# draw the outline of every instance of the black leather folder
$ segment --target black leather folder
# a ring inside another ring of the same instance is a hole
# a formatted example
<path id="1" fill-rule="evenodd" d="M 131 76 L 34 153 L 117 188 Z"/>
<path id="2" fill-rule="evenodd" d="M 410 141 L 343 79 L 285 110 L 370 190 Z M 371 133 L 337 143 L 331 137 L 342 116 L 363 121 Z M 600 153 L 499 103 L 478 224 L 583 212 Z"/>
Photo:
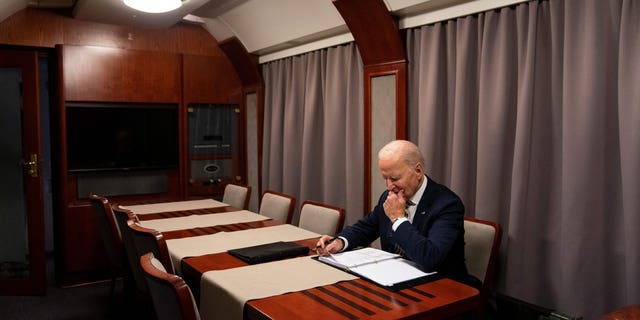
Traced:
<path id="1" fill-rule="evenodd" d="M 290 258 L 302 255 L 307 255 L 309 251 L 308 247 L 292 242 L 286 242 L 280 241 L 277 242 L 254 246 L 228 250 L 228 253 L 250 264 L 255 264 Z"/>

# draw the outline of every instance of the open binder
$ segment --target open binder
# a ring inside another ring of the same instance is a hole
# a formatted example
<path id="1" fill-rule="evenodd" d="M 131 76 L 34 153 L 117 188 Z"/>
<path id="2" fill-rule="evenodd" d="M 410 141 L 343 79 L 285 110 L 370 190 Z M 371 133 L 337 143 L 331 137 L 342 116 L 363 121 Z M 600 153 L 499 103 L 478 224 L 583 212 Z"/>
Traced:
<path id="1" fill-rule="evenodd" d="M 296 257 L 302 255 L 307 255 L 309 251 L 308 247 L 292 242 L 286 242 L 281 241 L 277 242 L 229 250 L 228 253 L 250 264 L 254 264 L 267 262 L 289 258 Z"/>
<path id="2" fill-rule="evenodd" d="M 391 291 L 396 291 L 435 280 L 441 277 L 435 272 L 427 273 L 421 270 L 411 261 L 403 258 L 399 255 L 374 248 L 368 247 L 365 248 L 317 257 L 317 260 L 363 278 Z"/>

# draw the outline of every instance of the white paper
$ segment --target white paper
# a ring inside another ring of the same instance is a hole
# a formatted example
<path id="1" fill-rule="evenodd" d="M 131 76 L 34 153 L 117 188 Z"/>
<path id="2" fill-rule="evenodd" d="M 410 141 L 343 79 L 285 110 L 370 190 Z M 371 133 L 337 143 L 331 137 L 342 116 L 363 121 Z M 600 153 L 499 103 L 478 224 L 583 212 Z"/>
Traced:
<path id="1" fill-rule="evenodd" d="M 366 248 L 333 254 L 326 256 L 320 256 L 319 260 L 325 263 L 347 270 L 384 286 L 391 286 L 406 281 L 411 280 L 430 275 L 436 272 L 426 273 L 422 271 L 411 261 L 405 259 L 396 254 L 373 248 L 368 247 Z"/>
<path id="2" fill-rule="evenodd" d="M 350 269 L 357 266 L 376 262 L 380 262 L 389 259 L 394 259 L 399 257 L 399 255 L 370 247 L 333 254 L 329 254 L 328 256 L 320 256 L 319 259 L 324 262 L 343 268 L 347 268 Z"/>
<path id="3" fill-rule="evenodd" d="M 426 273 L 415 267 L 411 261 L 401 258 L 390 259 L 380 262 L 361 265 L 349 270 L 363 277 L 376 282 L 384 286 L 391 286 L 406 281 L 434 274 L 436 272 Z"/>

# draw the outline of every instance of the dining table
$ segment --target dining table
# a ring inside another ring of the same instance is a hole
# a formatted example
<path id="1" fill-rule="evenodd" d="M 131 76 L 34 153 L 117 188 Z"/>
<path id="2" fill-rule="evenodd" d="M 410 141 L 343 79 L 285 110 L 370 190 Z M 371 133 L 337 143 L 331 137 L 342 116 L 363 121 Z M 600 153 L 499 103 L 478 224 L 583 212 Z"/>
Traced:
<path id="1" fill-rule="evenodd" d="M 401 319 L 412 318 L 446 319 L 472 311 L 479 304 L 479 290 L 447 278 L 440 278 L 403 289 L 391 291 L 363 278 L 317 261 L 315 247 L 320 235 L 249 211 L 233 207 L 214 199 L 202 199 L 163 203 L 146 204 L 126 207 L 138 216 L 141 225 L 159 230 L 165 239 L 177 274 L 183 278 L 193 293 L 203 319 Z M 295 257 L 258 264 L 250 264 L 230 254 L 229 250 L 275 242 L 276 241 L 292 242 L 309 248 L 308 252 Z"/>

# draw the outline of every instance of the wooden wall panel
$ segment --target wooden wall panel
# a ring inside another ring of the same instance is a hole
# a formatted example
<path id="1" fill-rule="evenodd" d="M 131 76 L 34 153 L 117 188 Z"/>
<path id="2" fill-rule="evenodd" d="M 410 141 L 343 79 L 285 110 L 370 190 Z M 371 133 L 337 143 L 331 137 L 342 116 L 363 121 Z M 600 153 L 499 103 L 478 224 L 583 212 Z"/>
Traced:
<path id="1" fill-rule="evenodd" d="M 63 30 L 64 22 L 62 16 L 46 11 L 27 8 L 16 13 L 0 23 L 0 43 L 14 45 L 18 45 L 42 47 L 53 47 L 64 42 Z"/>
<path id="2" fill-rule="evenodd" d="M 236 70 L 242 83 L 245 88 L 249 87 L 262 86 L 263 81 L 259 66 L 258 59 L 256 55 L 249 54 L 243 44 L 234 36 L 219 43 L 219 47 L 225 54 Z"/>
<path id="3" fill-rule="evenodd" d="M 38 9 L 26 8 L 0 22 L 0 43 L 5 44 L 54 48 L 57 45 L 95 46 L 125 49 L 181 53 L 197 55 L 224 56 L 216 40 L 206 29 L 198 25 L 179 23 L 169 28 L 163 29 L 147 29 L 127 26 L 104 24 L 74 19 L 60 13 Z"/>
<path id="4" fill-rule="evenodd" d="M 101 101 L 124 102 L 168 102 L 179 103 L 181 99 L 181 82 L 180 55 L 172 53 L 114 49 L 110 48 L 63 46 L 63 65 L 64 93 L 66 101 Z"/>
<path id="5" fill-rule="evenodd" d="M 148 29 L 96 23 L 74 19 L 63 13 L 27 8 L 0 22 L 0 44 L 49 48 L 57 48 L 57 69 L 61 70 L 56 84 L 59 88 L 54 139 L 51 146 L 56 148 L 59 178 L 56 203 L 58 212 L 56 219 L 56 265 L 57 281 L 65 286 L 104 278 L 105 260 L 88 202 L 77 197 L 77 176 L 67 172 L 66 163 L 65 101 L 151 102 L 174 103 L 179 105 L 180 117 L 181 164 L 179 169 L 167 171 L 170 187 L 167 193 L 141 196 L 132 195 L 115 197 L 115 201 L 136 203 L 142 201 L 171 201 L 186 196 L 187 170 L 187 148 L 186 103 L 231 103 L 240 105 L 243 118 L 243 85 L 234 67 L 213 36 L 203 26 L 179 23 L 167 29 Z M 257 69 L 257 64 L 251 62 L 251 67 Z M 247 159 L 239 158 L 245 166 Z M 245 131 L 244 122 L 239 127 Z M 257 88 L 262 84 L 251 84 Z"/>
<path id="6" fill-rule="evenodd" d="M 60 244 L 64 247 L 67 254 L 63 255 L 62 261 L 65 273 L 74 273 L 97 269 L 108 270 L 108 265 L 104 248 L 96 222 L 90 206 L 70 206 L 63 217 L 64 223 L 62 223 L 60 232 L 64 234 Z"/>
<path id="7" fill-rule="evenodd" d="M 179 52 L 184 54 L 213 56 L 220 57 L 224 57 L 224 53 L 220 49 L 216 40 L 207 30 L 200 26 L 184 24 L 179 24 L 171 28 L 177 31 L 177 43 Z"/>
<path id="8" fill-rule="evenodd" d="M 231 103 L 240 104 L 242 101 L 242 86 L 236 71 L 225 56 L 220 57 L 216 57 L 189 55 L 184 55 L 183 60 L 183 72 L 184 76 L 183 80 L 184 100 L 185 104 L 194 103 Z"/>
<path id="9" fill-rule="evenodd" d="M 65 40 L 64 44 L 71 45 L 78 45 L 101 46 L 135 50 L 143 50 L 173 52 L 177 52 L 178 45 L 175 40 L 177 33 L 174 29 L 140 29 L 128 26 L 105 24 L 101 24 L 88 21 L 69 19 L 64 19 L 64 36 Z"/>

